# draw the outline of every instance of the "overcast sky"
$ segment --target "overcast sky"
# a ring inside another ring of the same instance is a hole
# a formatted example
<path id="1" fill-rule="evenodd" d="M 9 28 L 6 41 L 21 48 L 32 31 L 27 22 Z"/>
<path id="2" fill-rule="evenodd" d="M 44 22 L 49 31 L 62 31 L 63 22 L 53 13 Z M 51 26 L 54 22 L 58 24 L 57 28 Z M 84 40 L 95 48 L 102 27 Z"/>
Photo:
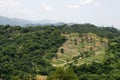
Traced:
<path id="1" fill-rule="evenodd" d="M 49 20 L 53 20 L 67 22 L 87 23 L 91 23 L 96 25 L 105 26 L 110 26 L 114 25 L 115 27 L 120 28 L 120 0 L 0 0 L 0 16 L 6 16 L 12 18 L 18 18 L 30 20 L 36 21 L 34 20 L 45 20 L 45 19 Z"/>

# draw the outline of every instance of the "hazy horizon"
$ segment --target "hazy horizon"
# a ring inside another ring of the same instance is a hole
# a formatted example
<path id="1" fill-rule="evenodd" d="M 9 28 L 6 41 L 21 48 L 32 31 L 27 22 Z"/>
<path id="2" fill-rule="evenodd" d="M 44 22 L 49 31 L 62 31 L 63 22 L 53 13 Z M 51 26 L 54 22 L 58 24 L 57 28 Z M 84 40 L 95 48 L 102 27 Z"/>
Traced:
<path id="1" fill-rule="evenodd" d="M 64 22 L 68 22 L 85 23 L 89 23 L 101 26 L 112 26 L 112 25 L 117 28 L 120 28 L 120 22 L 119 24 L 120 16 L 120 11 L 119 9 L 120 5 L 120 1 L 116 0 L 68 0 L 59 0 L 61 1 L 55 0 L 36 0 L 0 0 L 0 16 L 5 16 L 11 18 L 17 18 L 29 20 L 35 21 L 40 20 L 52 20 Z"/>

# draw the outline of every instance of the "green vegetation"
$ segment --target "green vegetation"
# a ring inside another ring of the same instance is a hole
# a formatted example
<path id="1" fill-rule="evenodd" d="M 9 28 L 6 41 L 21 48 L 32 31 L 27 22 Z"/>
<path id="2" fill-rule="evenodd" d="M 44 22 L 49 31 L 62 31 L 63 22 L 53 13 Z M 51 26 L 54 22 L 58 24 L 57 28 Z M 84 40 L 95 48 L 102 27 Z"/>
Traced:
<path id="1" fill-rule="evenodd" d="M 68 39 L 67 40 L 59 49 L 57 53 L 57 58 L 53 58 L 52 64 L 57 66 L 57 67 L 66 65 L 70 63 L 74 64 L 75 65 L 79 65 L 84 63 L 88 63 L 88 64 L 92 62 L 93 61 L 102 62 L 104 60 L 105 50 L 105 46 L 106 48 L 105 44 L 106 44 L 109 42 L 104 40 L 108 40 L 107 39 L 99 37 L 96 35 L 92 33 L 85 33 L 81 34 L 81 36 L 80 38 L 78 33 L 69 33 L 71 34 L 63 35 L 64 36 Z"/>
<path id="2" fill-rule="evenodd" d="M 76 24 L 70 26 L 66 25 L 52 26 L 54 25 L 46 26 L 40 26 L 24 27 L 16 26 L 4 25 L 0 25 L 0 79 L 13 80 L 26 80 L 30 79 L 35 80 L 35 75 L 40 75 L 47 76 L 47 80 L 119 80 L 120 78 L 120 31 L 115 28 L 111 27 L 98 27 L 94 25 L 90 24 Z M 61 66 L 60 68 L 58 67 Z"/>
<path id="3" fill-rule="evenodd" d="M 74 72 L 73 70 L 68 68 L 69 69 L 65 69 L 60 67 L 61 68 L 58 68 L 54 71 L 50 73 L 47 79 L 48 80 L 79 80 L 77 76 Z"/>
<path id="4" fill-rule="evenodd" d="M 37 74 L 46 75 L 51 71 L 55 69 L 54 68 L 49 62 L 50 59 L 56 55 L 57 50 L 62 44 L 65 40 L 65 38 L 61 36 L 60 32 L 57 30 L 53 28 L 49 27 L 29 27 L 23 28 L 18 26 L 14 27 L 7 25 L 5 26 L 0 26 L 0 77 L 1 77 L 5 78 L 9 80 L 13 80 L 13 78 L 18 79 L 25 79 L 26 77 L 24 78 L 25 75 L 28 76 L 30 75 L 33 76 Z"/>
<path id="5" fill-rule="evenodd" d="M 72 70 L 73 68 L 76 74 L 77 72 L 77 76 L 78 75 L 80 80 L 97 80 L 95 79 L 99 80 L 97 79 L 102 80 L 119 80 L 120 78 L 120 52 L 119 54 L 120 50 L 119 52 L 120 48 L 120 37 L 118 38 L 113 39 L 109 42 L 109 46 L 107 52 L 105 56 L 105 59 L 103 63 L 100 63 L 92 62 L 92 64 L 84 64 L 80 66 L 72 66 Z"/>

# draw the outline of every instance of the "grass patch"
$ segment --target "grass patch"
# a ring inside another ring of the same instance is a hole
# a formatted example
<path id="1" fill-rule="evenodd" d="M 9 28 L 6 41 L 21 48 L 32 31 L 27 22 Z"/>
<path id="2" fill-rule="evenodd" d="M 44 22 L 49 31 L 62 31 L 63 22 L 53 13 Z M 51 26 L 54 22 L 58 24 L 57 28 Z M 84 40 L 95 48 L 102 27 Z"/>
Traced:
<path id="1" fill-rule="evenodd" d="M 73 64 L 77 64 L 78 65 L 84 63 L 91 63 L 92 61 L 101 62 L 103 61 L 105 53 L 105 48 L 104 43 L 101 43 L 101 38 L 96 35 L 91 33 L 87 33 L 86 36 L 84 36 L 81 38 L 78 33 L 70 33 L 72 34 L 63 35 L 64 37 L 65 35 L 68 40 L 63 44 L 58 51 L 57 56 L 59 58 L 53 61 L 52 60 L 52 64 L 59 65 L 66 64 L 68 61 L 68 63 L 72 61 L 73 61 Z M 80 56 L 80 53 L 86 51 L 90 52 L 90 48 L 94 48 L 92 50 L 94 51 L 91 51 L 95 53 L 93 56 L 93 53 L 90 57 L 86 57 L 82 59 L 78 58 L 77 62 L 74 63 L 73 58 L 73 57 L 78 56 Z M 64 53 L 61 53 L 60 50 L 61 48 L 64 49 Z M 75 44 L 75 39 L 77 40 L 77 44 Z M 83 43 L 81 40 L 83 37 Z M 92 41 L 89 40 L 93 39 L 92 40 Z"/>

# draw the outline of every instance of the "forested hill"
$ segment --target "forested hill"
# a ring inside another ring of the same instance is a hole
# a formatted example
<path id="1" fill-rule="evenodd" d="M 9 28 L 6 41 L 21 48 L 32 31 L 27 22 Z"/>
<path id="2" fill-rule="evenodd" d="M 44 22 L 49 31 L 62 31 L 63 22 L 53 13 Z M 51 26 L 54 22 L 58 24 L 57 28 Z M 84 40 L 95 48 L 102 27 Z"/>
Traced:
<path id="1" fill-rule="evenodd" d="M 76 33 L 76 32 L 81 34 L 82 33 L 94 33 L 101 37 L 110 38 L 112 38 L 120 36 L 120 31 L 117 29 L 113 27 L 99 27 L 92 24 L 75 24 L 70 26 L 66 25 L 63 25 L 58 27 L 61 32 L 66 34 L 69 33 L 67 34 L 72 33 Z"/>
<path id="2" fill-rule="evenodd" d="M 96 75 L 100 77 L 99 74 L 101 73 L 105 76 L 105 80 L 110 78 L 106 76 L 112 75 L 112 70 L 115 74 L 119 75 L 120 73 L 116 70 L 120 70 L 119 67 L 120 65 L 118 64 L 117 63 L 119 59 L 120 54 L 119 53 L 120 48 L 119 45 L 119 41 L 120 31 L 113 27 L 98 27 L 94 25 L 88 24 L 75 24 L 75 25 L 68 26 L 70 25 L 66 25 L 52 26 L 54 25 L 48 26 L 40 26 L 24 27 L 16 26 L 4 25 L 0 25 L 0 79 L 15 80 L 25 80 L 31 77 L 32 76 L 33 80 L 36 75 L 44 75 L 48 76 L 47 80 L 79 80 L 77 79 L 84 80 L 88 80 L 91 78 L 86 75 Z M 89 64 L 90 65 L 85 64 L 78 66 L 71 65 L 68 69 L 64 69 L 64 67 L 59 70 L 52 66 L 51 63 L 52 58 L 57 56 L 56 54 L 58 50 L 67 40 L 67 39 L 64 35 L 70 34 L 72 33 L 76 33 L 80 34 L 87 33 L 92 33 L 98 36 L 103 38 L 107 38 L 109 41 L 108 46 L 106 52 L 107 57 L 103 63 L 104 64 L 98 63 L 100 64 L 95 63 Z M 69 76 L 69 79 L 65 78 L 63 77 L 68 77 Z M 97 70 L 99 68 L 102 70 Z M 71 73 L 70 75 L 66 74 Z M 114 65 L 111 64 L 114 63 Z M 106 70 L 107 67 L 107 72 Z M 115 79 L 114 77 L 113 80 Z"/>
<path id="3" fill-rule="evenodd" d="M 41 74 L 46 75 L 52 70 L 54 69 L 50 64 L 48 60 L 49 59 L 54 56 L 57 51 L 57 48 L 59 48 L 65 40 L 65 38 L 61 36 L 60 31 L 57 30 L 57 29 L 50 27 L 31 27 L 23 28 L 18 26 L 14 27 L 7 25 L 5 26 L 0 26 L 0 77 L 6 78 L 8 80 L 13 80 L 13 79 L 17 80 L 20 78 L 22 79 L 28 75 L 33 74 L 33 75 L 37 74 Z"/>

